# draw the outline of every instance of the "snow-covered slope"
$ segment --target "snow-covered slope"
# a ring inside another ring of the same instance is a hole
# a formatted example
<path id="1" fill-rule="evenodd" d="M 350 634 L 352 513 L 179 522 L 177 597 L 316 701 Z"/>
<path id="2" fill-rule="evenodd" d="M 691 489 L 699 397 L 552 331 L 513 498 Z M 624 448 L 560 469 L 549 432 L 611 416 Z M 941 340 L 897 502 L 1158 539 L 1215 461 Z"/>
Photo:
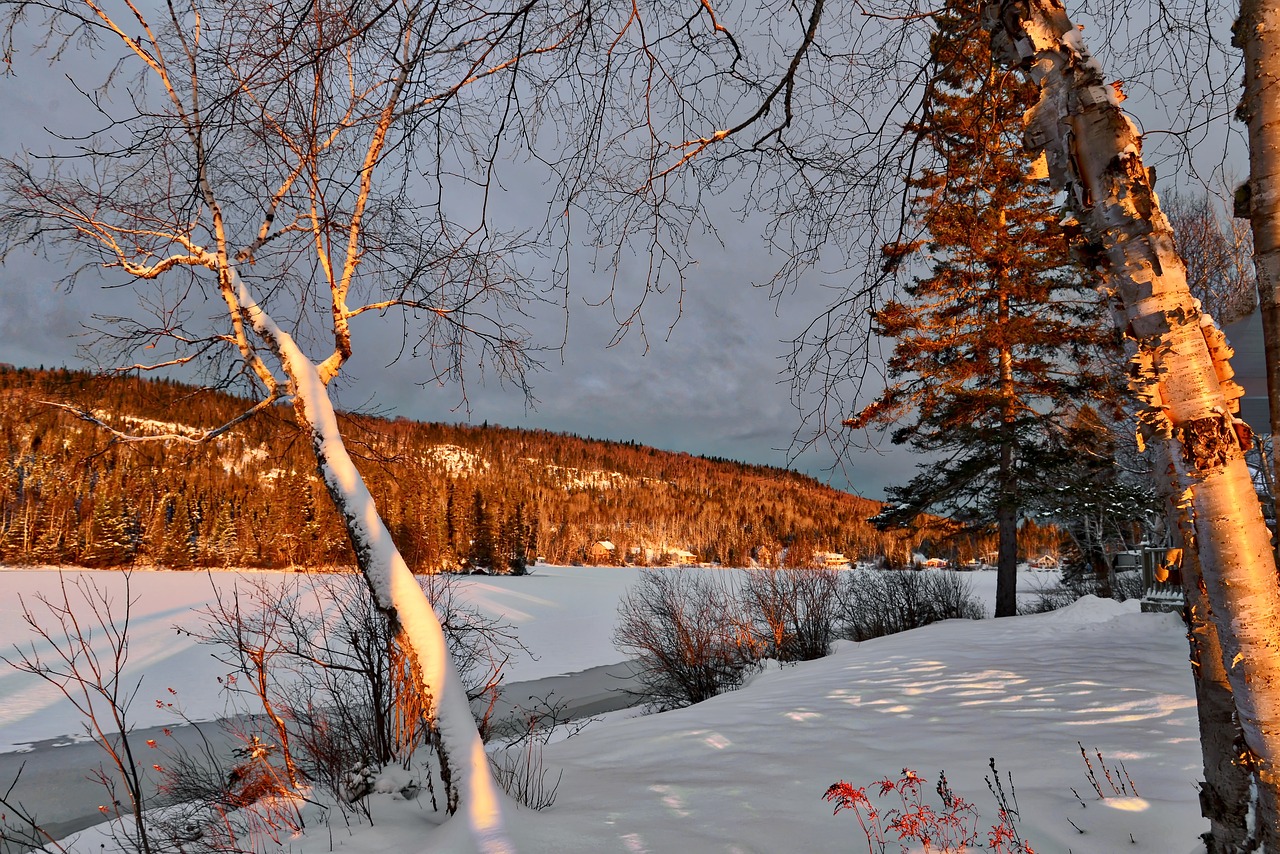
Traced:
<path id="1" fill-rule="evenodd" d="M 565 772 L 555 811 L 513 817 L 522 851 L 755 852 L 865 850 L 865 841 L 852 815 L 833 816 L 821 796 L 828 785 L 843 778 L 860 786 L 910 767 L 933 783 L 944 769 L 953 787 L 994 824 L 996 806 L 984 783 L 989 757 L 1012 776 L 1022 814 L 1020 826 L 1037 852 L 1191 852 L 1203 830 L 1194 788 L 1200 763 L 1195 711 L 1183 630 L 1176 616 L 1139 614 L 1135 606 L 1087 598 L 1061 613 L 977 622 L 954 621 L 860 644 L 845 644 L 829 659 L 768 671 L 745 688 L 689 709 L 613 723 L 547 749 L 547 765 Z M 1078 742 L 1113 764 L 1122 760 L 1141 797 L 1100 799 L 1088 784 Z"/>
<path id="2" fill-rule="evenodd" d="M 1139 614 L 1136 604 L 1085 599 L 1070 608 L 1046 615 L 962 623 L 960 620 L 873 641 L 842 644 L 834 656 L 760 673 L 747 687 L 695 707 L 654 716 L 626 718 L 623 713 L 545 749 L 544 761 L 553 778 L 563 770 L 555 806 L 537 813 L 508 806 L 507 835 L 519 852 L 855 852 L 867 849 L 855 818 L 835 815 L 821 797 L 828 785 L 842 778 L 861 786 L 909 767 L 933 782 L 943 769 L 957 792 L 977 805 L 984 821 L 995 822 L 995 803 L 983 780 L 993 756 L 1001 772 L 1010 772 L 1022 816 L 1019 826 L 1039 854 L 1202 851 L 1195 781 L 1200 761 L 1186 641 L 1176 616 Z M 373 824 L 318 823 L 313 815 L 307 834 L 285 842 L 290 852 L 466 851 L 461 823 L 434 827 L 426 803 L 390 794 L 373 795 Z M 628 580 L 626 570 L 549 570 L 507 591 L 502 585 L 519 579 L 483 579 L 477 600 L 521 614 L 552 639 L 561 620 L 573 620 L 590 599 L 616 597 Z M 1109 766 L 1122 761 L 1138 796 L 1100 799 L 1088 783 L 1078 742 L 1088 748 L 1096 769 L 1100 750 Z M 601 644 L 599 622 L 564 623 L 561 651 L 588 660 L 580 647 Z M 98 839 L 83 837 L 74 850 L 98 851 Z M 559 583 L 580 594 L 555 602 Z M 172 621 L 174 614 L 155 613 L 147 623 Z M 153 673 L 162 677 L 168 666 L 156 657 Z"/>

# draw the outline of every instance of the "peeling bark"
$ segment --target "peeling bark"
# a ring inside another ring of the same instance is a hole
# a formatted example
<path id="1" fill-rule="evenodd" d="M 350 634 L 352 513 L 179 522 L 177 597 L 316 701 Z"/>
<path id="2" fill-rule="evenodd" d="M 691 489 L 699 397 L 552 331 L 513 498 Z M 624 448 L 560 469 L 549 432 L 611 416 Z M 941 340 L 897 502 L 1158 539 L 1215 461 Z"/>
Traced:
<path id="1" fill-rule="evenodd" d="M 1280 88 L 1274 84 L 1277 68 L 1276 57 L 1280 55 L 1280 0 L 1242 0 L 1239 17 L 1233 30 L 1233 43 L 1243 51 L 1245 72 L 1244 94 L 1237 117 L 1247 124 L 1250 154 L 1250 175 L 1246 191 L 1240 195 L 1237 214 L 1249 216 L 1253 236 L 1255 266 L 1264 341 L 1271 435 L 1280 437 Z M 1272 483 L 1280 483 L 1280 460 L 1274 454 L 1271 463 Z M 1273 490 L 1274 506 L 1280 510 L 1280 490 Z M 1277 561 L 1280 562 L 1280 537 L 1276 537 Z M 1280 511 L 1273 517 L 1280 523 Z"/>
<path id="2" fill-rule="evenodd" d="M 1249 837 L 1248 816 L 1251 789 L 1249 769 L 1235 760 L 1244 752 L 1243 736 L 1235 719 L 1234 698 L 1224 665 L 1219 637 L 1211 617 L 1211 609 L 1194 545 L 1189 545 L 1182 552 L 1182 577 L 1187 602 L 1186 615 L 1201 737 L 1201 750 L 1205 778 L 1200 787 L 1201 814 L 1210 821 L 1210 831 L 1204 836 L 1207 854 L 1237 854 L 1245 849 Z"/>
<path id="3" fill-rule="evenodd" d="M 1212 320 L 1203 314 L 1187 286 L 1185 269 L 1174 248 L 1172 233 L 1142 161 L 1140 133 L 1118 107 L 1118 98 L 1058 0 L 1005 0 L 988 6 L 984 14 L 993 32 L 993 51 L 1041 86 L 1041 99 L 1026 115 L 1028 148 L 1045 151 L 1052 186 L 1066 191 L 1082 241 L 1082 255 L 1094 263 L 1124 312 L 1127 334 L 1137 342 L 1138 354 L 1131 368 L 1131 380 L 1147 406 L 1139 421 L 1146 436 L 1170 442 L 1180 495 L 1191 516 L 1206 588 L 1250 762 L 1259 784 L 1259 831 L 1265 852 L 1280 853 L 1280 830 L 1276 826 L 1280 763 L 1280 598 L 1274 555 L 1243 453 L 1234 415 L 1241 390 L 1230 378 L 1229 350 Z"/>
<path id="4" fill-rule="evenodd" d="M 1234 698 L 1224 664 L 1220 639 L 1211 615 L 1211 608 L 1203 578 L 1190 518 L 1184 508 L 1180 507 L 1170 480 L 1161 479 L 1160 489 L 1164 499 L 1168 524 L 1180 546 L 1168 552 L 1165 565 L 1156 570 L 1156 580 L 1167 580 L 1171 565 L 1179 566 L 1186 605 L 1184 611 L 1195 692 L 1204 778 L 1200 785 L 1199 799 L 1202 815 L 1210 822 L 1210 830 L 1203 835 L 1207 854 L 1238 854 L 1245 851 L 1249 837 L 1248 816 L 1251 792 L 1250 770 L 1236 760 L 1245 753 L 1243 736 L 1235 716 Z M 1170 471 L 1169 447 L 1162 444 L 1155 449 L 1157 471 Z"/>

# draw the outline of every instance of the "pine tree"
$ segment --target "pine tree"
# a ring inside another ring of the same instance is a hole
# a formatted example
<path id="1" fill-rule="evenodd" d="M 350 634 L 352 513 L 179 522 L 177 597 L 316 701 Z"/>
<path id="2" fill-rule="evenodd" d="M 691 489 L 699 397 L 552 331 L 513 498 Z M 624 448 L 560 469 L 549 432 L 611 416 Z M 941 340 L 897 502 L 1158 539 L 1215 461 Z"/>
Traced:
<path id="1" fill-rule="evenodd" d="M 185 495 L 171 492 L 165 494 L 157 504 L 157 511 L 148 529 L 148 557 L 159 565 L 171 568 L 189 568 L 195 560 L 194 548 L 195 536 Z"/>
<path id="2" fill-rule="evenodd" d="M 879 398 L 846 423 L 856 427 L 896 422 L 891 441 L 940 457 L 940 462 L 923 464 L 910 483 L 887 490 L 894 506 L 874 519 L 880 527 L 907 526 L 928 510 L 996 525 L 999 540 L 996 617 L 1016 612 L 1017 526 L 1027 495 L 1053 457 L 1061 415 L 1089 401 L 1106 403 L 1115 393 L 1100 362 L 1115 335 L 1104 331 L 1103 307 L 1090 282 L 1071 263 L 1057 213 L 1022 148 L 1022 114 L 1037 98 L 1037 90 L 993 64 L 987 41 L 978 31 L 978 7 L 972 0 L 952 0 L 938 16 L 932 46 L 933 76 L 922 121 L 913 127 L 936 157 L 909 182 L 915 191 L 914 217 L 928 239 L 885 247 L 894 265 L 925 248 L 931 272 L 905 288 L 909 301 L 890 301 L 874 315 L 878 333 L 896 341 L 888 367 L 890 384 Z"/>
<path id="3" fill-rule="evenodd" d="M 96 567 L 117 566 L 130 562 L 136 554 L 137 546 L 136 534 L 130 513 L 118 497 L 99 498 L 95 501 L 89 523 L 89 532 L 79 560 L 87 566 Z"/>

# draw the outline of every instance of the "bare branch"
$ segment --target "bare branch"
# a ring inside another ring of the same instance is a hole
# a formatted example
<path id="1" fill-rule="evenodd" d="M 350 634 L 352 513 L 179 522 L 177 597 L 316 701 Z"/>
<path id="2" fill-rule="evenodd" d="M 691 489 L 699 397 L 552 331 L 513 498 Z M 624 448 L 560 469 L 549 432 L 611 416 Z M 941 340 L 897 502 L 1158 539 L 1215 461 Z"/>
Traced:
<path id="1" fill-rule="evenodd" d="M 81 420 L 91 424 L 107 433 L 116 441 L 127 443 L 160 442 L 174 442 L 191 445 L 203 444 L 214 440 L 273 405 L 283 396 L 281 390 L 277 385 L 268 396 L 230 421 L 211 429 L 189 433 L 172 432 L 144 435 L 122 431 L 114 427 L 95 412 L 85 408 L 54 401 L 38 401 L 45 405 L 68 412 Z"/>

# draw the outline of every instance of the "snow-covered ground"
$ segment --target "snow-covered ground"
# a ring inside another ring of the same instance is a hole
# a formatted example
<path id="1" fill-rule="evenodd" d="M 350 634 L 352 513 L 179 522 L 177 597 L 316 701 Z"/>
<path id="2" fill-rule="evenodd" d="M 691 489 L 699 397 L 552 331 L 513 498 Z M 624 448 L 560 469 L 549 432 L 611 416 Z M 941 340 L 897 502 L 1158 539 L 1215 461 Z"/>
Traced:
<path id="1" fill-rule="evenodd" d="M 694 852 L 863 851 L 867 842 L 851 814 L 833 815 L 821 795 L 837 779 L 863 785 L 910 767 L 929 780 L 928 796 L 939 771 L 993 824 L 996 806 L 984 782 L 990 756 L 1012 779 L 1021 813 L 1020 828 L 1038 853 L 1197 852 L 1202 829 L 1195 787 L 1200 761 L 1186 641 L 1176 616 L 1139 614 L 1136 605 L 1088 599 L 1053 614 L 973 622 L 954 621 L 860 644 L 845 643 L 826 660 L 768 670 L 737 691 L 684 710 L 644 717 L 615 714 L 573 738 L 547 746 L 543 760 L 554 776 L 563 771 L 556 805 L 542 812 L 507 808 L 506 835 L 518 852 Z M 540 567 L 531 579 L 468 579 L 467 599 L 493 613 L 506 613 L 541 660 L 517 663 L 512 678 L 523 679 L 619 661 L 610 639 L 617 598 L 635 578 L 636 570 Z M 203 649 L 189 646 L 170 629 L 207 597 L 209 579 L 188 573 L 139 573 L 134 576 L 136 638 L 130 652 L 146 674 L 138 706 L 173 686 L 192 713 L 215 716 L 222 708 L 215 692 L 200 693 L 200 683 L 216 674 Z M 373 826 L 311 821 L 307 834 L 286 843 L 292 852 L 466 851 L 460 821 L 433 828 L 425 803 L 387 794 L 372 796 Z M 10 672 L 0 674 L 0 745 L 14 745 L 74 730 L 51 702 Z M 0 574 L 0 625 L 8 642 L 22 641 L 24 628 L 15 613 L 17 591 L 29 595 L 57 574 L 10 570 Z M 1114 766 L 1122 760 L 1138 794 L 1100 799 L 1088 783 L 1078 741 Z M 975 592 L 990 602 L 995 574 L 973 573 Z M 99 841 L 87 833 L 74 849 L 99 851 Z M 1046 576 L 1027 574 L 1024 587 Z"/>
<path id="2" fill-rule="evenodd" d="M 613 645 L 612 634 L 618 600 L 640 573 L 635 568 L 538 567 L 532 575 L 521 577 L 458 577 L 455 581 L 460 599 L 486 615 L 501 617 L 517 627 L 520 639 L 533 655 L 514 657 L 506 667 L 507 682 L 527 681 L 625 661 Z M 219 682 L 227 669 L 212 658 L 210 652 L 174 627 L 195 628 L 201 620 L 197 610 L 208 606 L 215 587 L 226 594 L 238 583 L 257 580 L 276 581 L 295 577 L 292 572 L 218 572 L 134 571 L 128 588 L 132 597 L 128 680 L 142 678 L 141 689 L 132 710 L 134 722 L 142 727 L 173 724 L 173 714 L 157 708 L 153 700 L 176 701 L 197 721 L 219 717 L 225 707 Z M 0 664 L 0 753 L 37 741 L 81 732 L 78 714 L 53 687 L 32 676 Z M 121 604 L 125 589 L 125 574 L 109 571 L 0 568 L 0 653 L 8 657 L 15 643 L 28 647 L 34 639 L 22 619 L 23 600 L 39 615 L 38 594 L 60 600 L 59 581 L 87 577 Z M 43 653 L 48 645 L 37 643 L 36 650 Z"/>

